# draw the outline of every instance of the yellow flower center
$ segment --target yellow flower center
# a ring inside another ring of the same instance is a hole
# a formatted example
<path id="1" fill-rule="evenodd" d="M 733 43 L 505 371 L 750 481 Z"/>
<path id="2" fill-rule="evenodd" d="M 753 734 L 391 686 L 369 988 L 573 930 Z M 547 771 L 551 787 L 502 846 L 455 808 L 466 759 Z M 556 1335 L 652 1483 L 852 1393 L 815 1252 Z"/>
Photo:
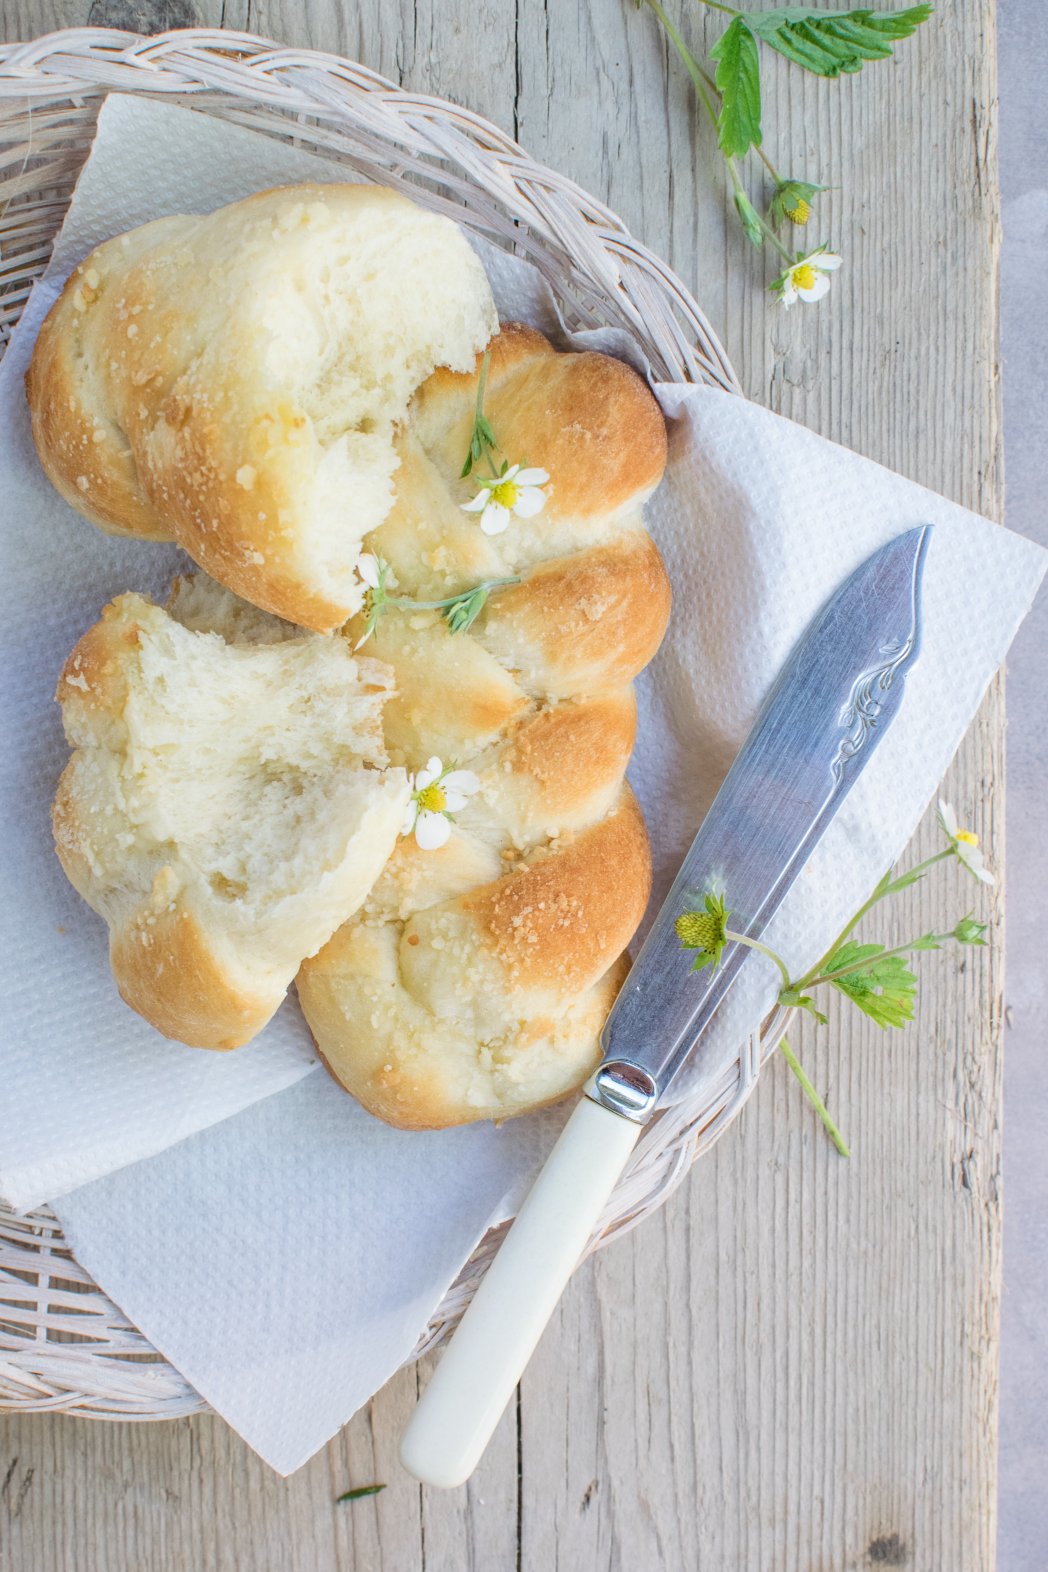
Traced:
<path id="1" fill-rule="evenodd" d="M 416 793 L 416 800 L 420 809 L 438 813 L 445 811 L 447 799 L 443 789 L 438 783 L 432 783 Z"/>
<path id="2" fill-rule="evenodd" d="M 509 510 L 513 509 L 518 501 L 519 493 L 519 488 L 513 480 L 505 480 L 493 488 L 491 494 L 493 500 Z"/>
<path id="3" fill-rule="evenodd" d="M 963 829 L 958 829 L 955 836 L 956 840 L 975 847 L 979 846 L 979 839 L 978 835 L 970 831 Z"/>
<path id="4" fill-rule="evenodd" d="M 795 225 L 802 226 L 807 223 L 811 212 L 810 206 L 805 199 L 799 198 L 793 207 L 785 209 L 786 215 Z"/>
<path id="5" fill-rule="evenodd" d="M 804 263 L 792 269 L 792 278 L 794 285 L 798 290 L 811 289 L 815 284 L 817 275 L 816 270 L 810 263 Z"/>

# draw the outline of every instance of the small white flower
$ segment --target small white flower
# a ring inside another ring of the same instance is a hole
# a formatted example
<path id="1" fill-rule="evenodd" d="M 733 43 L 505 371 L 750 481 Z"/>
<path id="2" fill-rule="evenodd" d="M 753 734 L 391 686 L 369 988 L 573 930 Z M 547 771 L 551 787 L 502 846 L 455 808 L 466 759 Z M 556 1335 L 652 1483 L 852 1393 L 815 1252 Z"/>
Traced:
<path id="1" fill-rule="evenodd" d="M 356 566 L 358 574 L 365 584 L 373 589 L 378 589 L 380 584 L 380 567 L 379 560 L 374 554 L 364 552 L 359 556 Z"/>
<path id="2" fill-rule="evenodd" d="M 938 816 L 941 827 L 952 844 L 952 848 L 963 865 L 980 881 L 989 884 L 994 884 L 994 876 L 986 866 L 983 855 L 979 847 L 979 837 L 973 832 L 959 827 L 955 812 L 951 805 L 940 799 L 938 803 Z"/>
<path id="3" fill-rule="evenodd" d="M 517 463 L 504 468 L 499 476 L 480 481 L 481 489 L 471 501 L 462 505 L 464 511 L 480 514 L 480 527 L 486 535 L 499 534 L 506 529 L 512 516 L 525 519 L 536 516 L 545 507 L 546 497 L 543 489 L 550 479 L 548 473 L 542 468 L 523 468 Z"/>
<path id="4" fill-rule="evenodd" d="M 440 758 L 435 756 L 410 780 L 411 794 L 401 831 L 402 836 L 414 835 L 418 846 L 426 851 L 439 849 L 449 840 L 451 829 L 451 816 L 460 811 L 480 788 L 480 782 L 474 771 L 445 769 Z"/>
<path id="5" fill-rule="evenodd" d="M 772 290 L 778 293 L 784 306 L 789 309 L 798 299 L 811 303 L 819 300 L 828 292 L 830 285 L 828 274 L 841 266 L 843 259 L 840 255 L 828 252 L 824 247 L 820 247 L 787 268 L 771 286 Z"/>

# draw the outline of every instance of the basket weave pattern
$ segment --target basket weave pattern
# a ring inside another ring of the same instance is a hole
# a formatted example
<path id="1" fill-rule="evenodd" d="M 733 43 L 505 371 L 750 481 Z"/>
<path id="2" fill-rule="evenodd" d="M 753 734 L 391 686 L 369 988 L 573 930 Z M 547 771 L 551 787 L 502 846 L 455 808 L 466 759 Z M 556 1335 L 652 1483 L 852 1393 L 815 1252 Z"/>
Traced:
<path id="1" fill-rule="evenodd" d="M 417 200 L 534 264 L 551 286 L 569 328 L 622 327 L 640 343 L 658 379 L 706 383 L 738 393 L 735 375 L 703 314 L 674 273 L 628 234 L 615 216 L 569 180 L 536 163 L 494 126 L 458 106 L 403 91 L 360 66 L 327 54 L 286 49 L 249 35 L 195 29 L 147 39 L 121 32 L 81 28 L 0 49 L 0 354 L 47 259 L 92 140 L 99 106 L 110 90 L 161 97 L 307 148 L 366 179 L 404 188 Z M 73 1258 L 56 1220 L 46 1209 L 19 1218 L 0 1204 L 0 1406 L 117 1419 L 171 1418 L 206 1409 L 206 1404 L 97 1287 Z M 781 1031 L 781 1012 L 743 1047 L 738 1065 L 703 1108 L 686 1105 L 668 1110 L 648 1126 L 590 1244 L 591 1250 L 626 1231 L 663 1202 L 740 1108 Z M 505 1226 L 488 1234 L 442 1302 L 411 1358 L 437 1345 L 459 1319 L 500 1242 Z"/>

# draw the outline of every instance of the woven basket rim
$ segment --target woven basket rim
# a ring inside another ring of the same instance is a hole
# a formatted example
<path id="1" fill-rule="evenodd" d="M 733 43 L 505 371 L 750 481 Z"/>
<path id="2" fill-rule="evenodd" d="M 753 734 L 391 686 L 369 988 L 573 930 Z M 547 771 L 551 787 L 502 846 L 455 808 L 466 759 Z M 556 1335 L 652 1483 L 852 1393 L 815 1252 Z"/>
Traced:
<path id="1" fill-rule="evenodd" d="M 535 163 L 515 141 L 479 115 L 444 100 L 406 91 L 374 72 L 335 54 L 287 48 L 255 34 L 185 29 L 145 37 L 116 29 L 67 28 L 21 44 L 0 45 L 0 243 L 11 228 L 17 244 L 0 252 L 0 355 L 35 278 L 42 272 L 93 134 L 93 111 L 111 91 L 169 98 L 337 157 L 338 137 L 345 139 L 341 162 L 382 171 L 385 184 L 405 181 L 417 196 L 509 249 L 537 260 L 572 323 L 609 322 L 627 328 L 665 379 L 707 383 L 737 394 L 739 381 L 695 299 L 666 263 L 631 235 L 618 216 L 562 174 Z M 54 1215 L 45 1207 L 22 1218 L 0 1204 L 0 1409 L 59 1410 L 97 1419 L 166 1419 L 208 1407 L 73 1259 Z M 697 1157 L 715 1141 L 754 1087 L 761 1062 L 778 1044 L 786 1012 L 778 1010 L 741 1049 L 737 1073 L 725 1077 L 704 1109 L 662 1113 L 646 1130 L 586 1253 L 619 1236 L 664 1202 Z M 490 1232 L 464 1267 L 426 1329 L 410 1359 L 435 1346 L 454 1327 L 493 1255 L 508 1224 Z M 449 198 L 415 181 L 443 182 L 452 203 L 470 193 L 476 206 L 449 205 Z"/>

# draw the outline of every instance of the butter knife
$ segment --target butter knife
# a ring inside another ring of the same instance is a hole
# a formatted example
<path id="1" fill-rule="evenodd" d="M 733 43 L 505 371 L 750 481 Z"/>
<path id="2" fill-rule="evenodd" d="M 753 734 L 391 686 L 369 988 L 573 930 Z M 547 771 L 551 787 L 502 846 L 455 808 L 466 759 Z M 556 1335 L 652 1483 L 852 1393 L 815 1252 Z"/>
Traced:
<path id="1" fill-rule="evenodd" d="M 644 1128 L 685 1062 L 703 1051 L 702 1034 L 753 952 L 737 942 L 725 947 L 719 967 L 694 973 L 675 933 L 675 920 L 720 884 L 730 896 L 732 930 L 758 940 L 904 701 L 904 675 L 919 654 L 921 583 L 930 527 L 922 525 L 893 539 L 864 562 L 840 587 L 811 624 L 788 660 L 703 822 L 607 1020 L 601 1039 L 603 1057 L 453 1336 L 404 1434 L 400 1456 L 407 1471 L 424 1482 L 448 1488 L 464 1483 L 478 1462 Z"/>

